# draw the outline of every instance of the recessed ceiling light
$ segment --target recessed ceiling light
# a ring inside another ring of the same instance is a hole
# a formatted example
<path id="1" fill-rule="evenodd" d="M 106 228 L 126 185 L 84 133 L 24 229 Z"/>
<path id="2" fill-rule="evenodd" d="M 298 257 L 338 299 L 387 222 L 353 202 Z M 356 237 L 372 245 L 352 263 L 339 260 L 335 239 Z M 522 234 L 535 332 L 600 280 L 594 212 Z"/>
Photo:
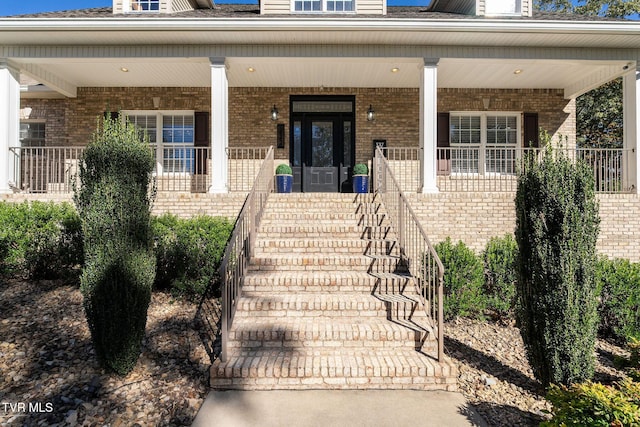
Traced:
<path id="1" fill-rule="evenodd" d="M 252 73 L 256 71 L 255 68 L 251 67 L 247 67 L 249 68 L 247 70 Z"/>
<path id="2" fill-rule="evenodd" d="M 399 72 L 399 68 L 397 67 L 393 67 L 391 70 L 392 73 L 396 73 Z"/>
<path id="3" fill-rule="evenodd" d="M 522 73 L 524 71 L 521 69 L 516 69 L 513 73 L 517 75 Z"/>
<path id="4" fill-rule="evenodd" d="M 125 72 L 129 72 L 129 69 L 125 67 L 122 67 L 121 66 L 120 71 Z"/>

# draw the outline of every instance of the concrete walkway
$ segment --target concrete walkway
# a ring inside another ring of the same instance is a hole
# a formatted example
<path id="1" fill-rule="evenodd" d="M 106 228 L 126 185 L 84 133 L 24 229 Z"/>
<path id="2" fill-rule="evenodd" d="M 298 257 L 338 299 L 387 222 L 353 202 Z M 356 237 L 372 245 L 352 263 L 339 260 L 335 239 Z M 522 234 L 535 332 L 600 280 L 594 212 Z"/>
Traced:
<path id="1" fill-rule="evenodd" d="M 297 427 L 360 426 L 391 426 L 396 427 L 411 426 L 455 427 L 472 426 L 487 427 L 486 423 L 466 402 L 462 394 L 442 391 L 383 390 L 365 391 L 361 390 L 308 390 L 304 391 L 210 391 L 192 426 L 197 427 L 236 427 L 253 426 L 268 427 L 293 426 Z"/>

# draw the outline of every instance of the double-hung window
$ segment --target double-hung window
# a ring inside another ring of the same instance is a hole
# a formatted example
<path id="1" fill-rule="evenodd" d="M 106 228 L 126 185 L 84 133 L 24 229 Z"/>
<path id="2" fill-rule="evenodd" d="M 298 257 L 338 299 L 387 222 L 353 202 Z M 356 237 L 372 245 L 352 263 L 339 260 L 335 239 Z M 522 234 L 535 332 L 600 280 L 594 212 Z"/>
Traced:
<path id="1" fill-rule="evenodd" d="M 519 113 L 500 113 L 494 112 L 486 113 L 482 112 L 478 113 L 460 112 L 462 113 L 451 113 L 450 122 L 451 169 L 453 173 L 472 174 L 514 174 L 516 170 L 516 159 L 520 145 L 520 135 L 521 121 Z"/>
<path id="2" fill-rule="evenodd" d="M 23 147 L 43 147 L 45 144 L 45 130 L 46 126 L 44 122 L 25 121 L 21 121 L 20 126 L 20 145 Z"/>
<path id="3" fill-rule="evenodd" d="M 334 12 L 338 13 L 343 12 L 355 12 L 355 7 L 354 0 L 293 0 L 293 12 Z"/>
<path id="4" fill-rule="evenodd" d="M 168 173 L 194 173 L 194 111 L 125 111 L 124 113 L 128 121 L 134 124 L 141 133 L 148 135 L 149 143 L 153 147 L 156 161 L 156 170 L 157 174 Z"/>

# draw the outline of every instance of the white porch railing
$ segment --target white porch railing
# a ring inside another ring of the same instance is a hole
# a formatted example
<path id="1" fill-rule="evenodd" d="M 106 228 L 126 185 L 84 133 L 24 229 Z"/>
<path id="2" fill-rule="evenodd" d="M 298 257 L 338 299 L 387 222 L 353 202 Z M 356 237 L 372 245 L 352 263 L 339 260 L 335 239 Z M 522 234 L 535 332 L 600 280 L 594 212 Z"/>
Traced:
<path id="1" fill-rule="evenodd" d="M 445 148 L 437 148 L 436 166 L 437 170 L 437 185 L 441 192 L 515 192 L 517 185 L 517 171 L 518 163 L 525 153 L 530 152 L 541 153 L 540 149 L 530 148 L 495 147 L 481 149 L 477 147 L 449 147 Z M 597 193 L 618 193 L 632 191 L 628 176 L 632 159 L 632 150 L 602 148 L 561 149 L 571 159 L 582 159 L 593 169 Z M 421 149 L 417 147 L 410 148 L 387 148 L 383 149 L 388 165 L 404 192 L 417 192 L 422 186 L 421 163 Z"/>
<path id="2" fill-rule="evenodd" d="M 15 191 L 27 193 L 43 193 L 64 194 L 73 192 L 73 183 L 78 173 L 78 165 L 85 147 L 13 147 L 9 149 L 10 159 L 11 184 Z M 151 144 L 156 162 L 154 170 L 158 192 L 207 192 L 210 185 L 212 164 L 209 147 L 196 147 L 186 144 L 167 144 L 161 145 Z M 228 161 L 228 187 L 230 192 L 248 192 L 268 151 L 268 147 L 227 149 Z"/>

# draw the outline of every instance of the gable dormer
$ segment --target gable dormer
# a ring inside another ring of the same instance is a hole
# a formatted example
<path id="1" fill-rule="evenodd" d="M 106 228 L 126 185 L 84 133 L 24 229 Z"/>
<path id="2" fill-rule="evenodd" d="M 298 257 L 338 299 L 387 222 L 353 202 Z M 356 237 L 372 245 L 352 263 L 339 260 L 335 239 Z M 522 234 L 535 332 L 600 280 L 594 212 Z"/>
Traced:
<path id="1" fill-rule="evenodd" d="M 429 8 L 430 11 L 453 13 L 475 16 L 500 17 L 528 17 L 532 16 L 532 8 L 533 10 L 532 0 L 433 0 Z"/>
<path id="2" fill-rule="evenodd" d="M 153 14 L 160 13 L 173 13 L 187 11 L 202 8 L 213 8 L 213 0 L 113 0 L 113 14 L 126 13 L 141 13 L 139 14 L 149 13 Z"/>

